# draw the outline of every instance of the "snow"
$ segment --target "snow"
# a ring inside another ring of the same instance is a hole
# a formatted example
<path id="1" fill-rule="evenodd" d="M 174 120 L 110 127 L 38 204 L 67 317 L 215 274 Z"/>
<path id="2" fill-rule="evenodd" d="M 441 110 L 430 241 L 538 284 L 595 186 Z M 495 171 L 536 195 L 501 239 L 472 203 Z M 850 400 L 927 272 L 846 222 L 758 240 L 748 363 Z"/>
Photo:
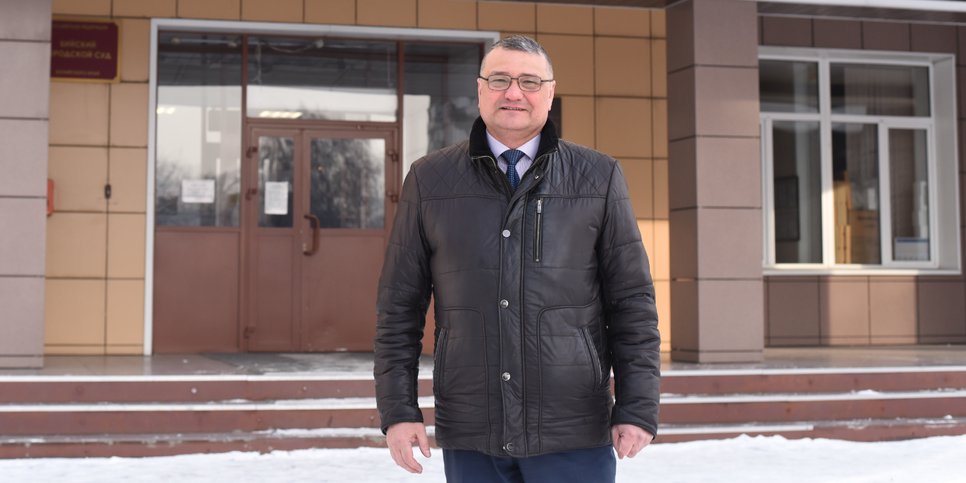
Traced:
<path id="1" fill-rule="evenodd" d="M 804 483 L 816 482 L 870 483 L 901 481 L 966 482 L 966 439 L 964 435 L 892 442 L 862 443 L 820 439 L 789 440 L 779 436 L 763 436 L 652 445 L 636 458 L 618 461 L 618 483 L 653 481 L 662 483 L 720 481 Z M 395 466 L 384 448 L 306 450 L 265 454 L 237 453 L 146 458 L 33 459 L 0 460 L 0 480 L 7 482 L 36 482 L 65 481 L 73 483 L 130 482 L 193 482 L 230 481 L 234 483 L 257 482 L 371 482 L 443 482 L 442 458 L 439 449 L 428 460 L 418 456 L 425 468 L 424 475 L 412 475 Z"/>

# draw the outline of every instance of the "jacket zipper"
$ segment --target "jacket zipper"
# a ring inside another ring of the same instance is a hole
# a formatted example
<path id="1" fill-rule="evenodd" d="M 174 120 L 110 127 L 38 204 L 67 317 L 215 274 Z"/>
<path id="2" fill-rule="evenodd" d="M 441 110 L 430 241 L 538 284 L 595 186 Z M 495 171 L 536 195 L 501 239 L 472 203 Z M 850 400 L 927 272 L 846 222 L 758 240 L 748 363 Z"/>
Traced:
<path id="1" fill-rule="evenodd" d="M 589 357 L 590 357 L 594 374 L 594 387 L 596 388 L 600 387 L 602 377 L 600 365 L 600 361 L 598 357 L 597 351 L 593 344 L 587 328 L 585 326 L 579 330 L 587 348 Z"/>
<path id="2" fill-rule="evenodd" d="M 534 249 L 535 251 L 534 262 L 541 262 L 542 252 L 542 224 L 543 218 L 542 214 L 543 210 L 543 198 L 538 198 L 536 206 L 536 222 L 535 245 Z"/>

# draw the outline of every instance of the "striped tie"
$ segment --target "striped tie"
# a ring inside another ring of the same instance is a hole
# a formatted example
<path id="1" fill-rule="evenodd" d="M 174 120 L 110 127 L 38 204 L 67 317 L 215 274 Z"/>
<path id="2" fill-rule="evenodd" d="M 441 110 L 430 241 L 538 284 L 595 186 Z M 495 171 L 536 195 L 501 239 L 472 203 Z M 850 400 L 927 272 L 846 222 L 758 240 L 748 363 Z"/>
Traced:
<path id="1" fill-rule="evenodd" d="M 507 173 L 506 171 L 507 178 L 513 190 L 514 190 L 519 186 L 520 179 L 516 169 L 516 165 L 520 159 L 524 156 L 524 152 L 514 149 L 510 149 L 503 152 L 502 157 L 507 163 Z"/>

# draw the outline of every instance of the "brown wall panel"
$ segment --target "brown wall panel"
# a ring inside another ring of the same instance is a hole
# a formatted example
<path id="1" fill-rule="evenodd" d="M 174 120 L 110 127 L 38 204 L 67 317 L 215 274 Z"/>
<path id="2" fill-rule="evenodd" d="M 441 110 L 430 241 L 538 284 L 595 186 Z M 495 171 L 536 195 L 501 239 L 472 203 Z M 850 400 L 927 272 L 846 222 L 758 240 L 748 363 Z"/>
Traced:
<path id="1" fill-rule="evenodd" d="M 156 353 L 219 351 L 233 352 L 238 350 L 239 234 L 235 232 L 192 232 L 156 230 L 155 242 L 154 317 L 153 321 L 154 349 Z"/>

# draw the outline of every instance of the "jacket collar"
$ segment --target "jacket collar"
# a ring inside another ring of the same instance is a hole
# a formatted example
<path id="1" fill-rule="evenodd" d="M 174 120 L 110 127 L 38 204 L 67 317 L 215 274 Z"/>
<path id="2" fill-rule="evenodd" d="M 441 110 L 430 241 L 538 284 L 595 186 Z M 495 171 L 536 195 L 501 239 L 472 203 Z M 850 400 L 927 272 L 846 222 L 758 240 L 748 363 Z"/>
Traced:
<path id="1" fill-rule="evenodd" d="M 470 134 L 469 143 L 469 154 L 472 158 L 487 157 L 495 159 L 496 157 L 491 151 L 486 136 L 486 125 L 479 116 L 474 123 Z M 541 137 L 535 161 L 543 155 L 557 149 L 559 139 L 556 133 L 556 128 L 549 118 L 541 131 Z"/>

